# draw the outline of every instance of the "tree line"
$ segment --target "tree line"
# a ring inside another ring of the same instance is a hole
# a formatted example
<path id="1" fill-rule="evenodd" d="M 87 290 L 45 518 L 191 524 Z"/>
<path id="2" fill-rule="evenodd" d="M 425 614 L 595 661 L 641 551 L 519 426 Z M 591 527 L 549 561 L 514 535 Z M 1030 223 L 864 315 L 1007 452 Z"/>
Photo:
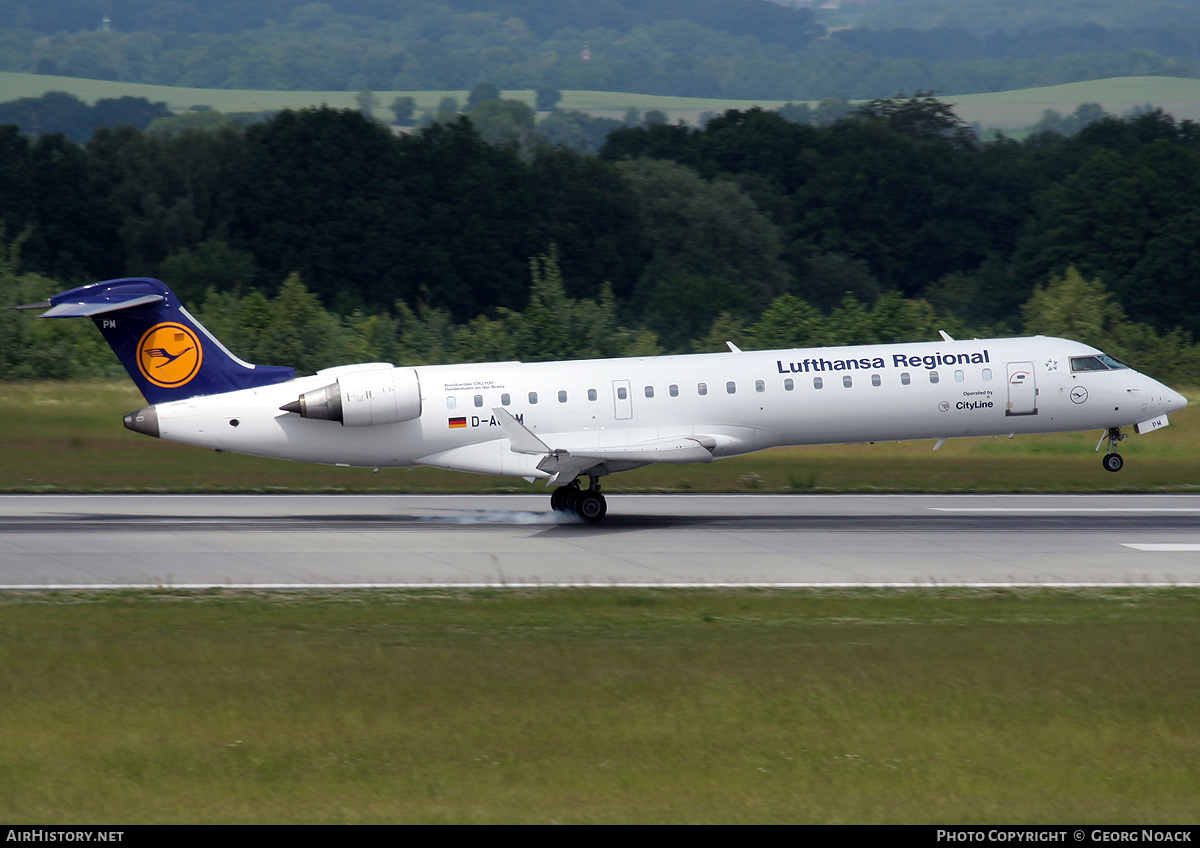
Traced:
<path id="1" fill-rule="evenodd" d="M 415 311 L 401 301 L 392 312 L 342 316 L 325 309 L 295 274 L 289 275 L 272 298 L 256 290 L 247 292 L 210 290 L 196 312 L 199 320 L 239 357 L 255 363 L 292 365 L 301 374 L 355 362 L 381 361 L 407 365 L 518 360 L 529 361 L 659 355 L 665 352 L 655 332 L 622 326 L 609 288 L 596 299 L 567 297 L 555 250 L 530 259 L 529 302 L 525 310 L 502 309 L 456 324 L 447 311 L 424 306 Z M 746 350 L 886 343 L 932 340 L 940 329 L 969 334 L 955 315 L 937 316 L 928 302 L 890 292 L 868 306 L 848 295 L 840 305 L 824 312 L 790 293 L 777 297 L 752 322 L 725 312 L 716 317 L 703 337 L 690 343 L 695 352 L 724 352 L 729 341 Z M 1147 325 L 1131 320 L 1098 280 L 1087 280 L 1073 267 L 1038 287 L 1022 308 L 1023 331 L 1073 338 L 1090 343 L 1158 378 L 1175 382 L 1193 380 L 1200 365 L 1200 348 L 1178 331 L 1160 335 Z M 122 377 L 123 368 L 88 321 L 39 319 L 0 311 L 0 367 L 8 379 L 62 380 Z M 0 301 L 36 302 L 60 290 L 61 283 L 41 275 L 16 273 L 22 236 L 0 246 Z"/>
<path id="2" fill-rule="evenodd" d="M 1200 11 L 1186 3 L 1132 4 L 1118 0 L 1063 0 L 1050 7 L 1012 0 L 963 4 L 934 15 L 927 4 L 885 4 L 861 14 L 860 26 L 824 26 L 812 10 L 760 0 L 458 0 L 354 1 L 330 4 L 293 0 L 212 0 L 200 3 L 129 0 L 108 4 L 65 0 L 57 3 L 0 5 L 0 70 L 188 87 L 362 91 L 468 90 L 484 81 L 507 90 L 540 88 L 628 91 L 681 96 L 815 101 L 833 94 L 854 100 L 888 95 L 900 84 L 963 93 L 1005 90 L 1116 76 L 1159 75 L 1196 77 L 1200 72 Z"/>
<path id="3" fill-rule="evenodd" d="M 252 346 L 277 300 L 308 304 L 290 324 L 326 328 L 323 340 L 296 343 L 297 361 L 367 358 L 528 359 L 551 337 L 583 341 L 555 352 L 584 356 L 710 349 L 735 334 L 748 344 L 774 344 L 784 337 L 758 324 L 785 309 L 799 327 L 866 313 L 929 309 L 945 329 L 982 335 L 1033 329 L 1024 310 L 1041 287 L 1072 272 L 1100 286 L 1120 315 L 1096 326 L 1130 326 L 1119 344 L 1149 349 L 1165 339 L 1186 349 L 1200 329 L 1200 269 L 1192 251 L 1200 215 L 1200 127 L 1157 112 L 1094 121 L 1069 138 L 1055 133 L 980 142 L 945 102 L 919 94 L 876 100 L 826 125 L 792 123 L 767 110 L 730 111 L 699 129 L 676 124 L 627 127 L 612 132 L 598 155 L 542 144 L 488 143 L 466 115 L 399 136 L 355 111 L 324 108 L 282 113 L 257 125 L 155 134 L 128 127 L 98 130 L 85 145 L 59 135 L 28 136 L 0 126 L 0 216 L 12 279 L 55 289 L 118 276 L 155 275 Z M 529 317 L 558 315 L 567 323 L 552 333 Z M 897 323 L 926 338 L 931 325 Z M 8 303 L 38 298 L 22 289 Z"/>

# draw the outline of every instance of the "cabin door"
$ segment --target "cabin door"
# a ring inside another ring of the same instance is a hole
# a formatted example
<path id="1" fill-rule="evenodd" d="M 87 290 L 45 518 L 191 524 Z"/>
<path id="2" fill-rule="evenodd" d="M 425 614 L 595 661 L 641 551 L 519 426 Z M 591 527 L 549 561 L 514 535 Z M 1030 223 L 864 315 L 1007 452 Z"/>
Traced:
<path id="1" fill-rule="evenodd" d="M 1006 416 L 1037 415 L 1037 392 L 1033 362 L 1011 362 L 1007 364 L 1008 386 L 1008 400 L 1006 410 Z"/>
<path id="2" fill-rule="evenodd" d="M 613 389 L 615 418 L 619 420 L 626 420 L 631 419 L 633 415 L 632 404 L 632 396 L 630 384 L 629 380 L 617 380 L 613 382 Z"/>

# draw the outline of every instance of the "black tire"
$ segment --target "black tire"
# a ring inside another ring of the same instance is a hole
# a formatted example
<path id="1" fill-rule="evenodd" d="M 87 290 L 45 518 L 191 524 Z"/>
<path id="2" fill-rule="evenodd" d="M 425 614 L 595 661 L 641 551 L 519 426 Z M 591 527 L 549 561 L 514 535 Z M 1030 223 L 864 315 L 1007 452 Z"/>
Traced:
<path id="1" fill-rule="evenodd" d="M 571 483 L 556 488 L 552 494 L 551 499 L 551 506 L 554 511 L 563 512 L 574 512 L 576 504 L 580 495 L 580 491 L 577 483 Z"/>
<path id="2" fill-rule="evenodd" d="M 607 510 L 606 500 L 599 492 L 587 491 L 580 495 L 575 505 L 575 511 L 585 522 L 593 524 L 597 523 L 605 517 Z"/>
<path id="3" fill-rule="evenodd" d="M 1123 459 L 1118 453 L 1109 453 L 1102 460 L 1104 469 L 1110 472 L 1119 472 L 1123 467 Z"/>

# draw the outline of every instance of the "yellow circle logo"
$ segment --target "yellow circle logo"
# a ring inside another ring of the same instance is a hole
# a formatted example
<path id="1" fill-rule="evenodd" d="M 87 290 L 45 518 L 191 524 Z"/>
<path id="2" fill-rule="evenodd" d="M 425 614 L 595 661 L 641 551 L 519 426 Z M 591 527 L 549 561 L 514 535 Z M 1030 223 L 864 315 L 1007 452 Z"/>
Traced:
<path id="1" fill-rule="evenodd" d="M 139 342 L 137 349 L 137 361 L 140 372 L 149 381 L 155 385 L 166 388 L 179 387 L 189 382 L 199 371 L 202 361 L 202 350 L 199 339 L 194 331 L 179 323 L 170 322 L 158 324 L 146 331 Z"/>

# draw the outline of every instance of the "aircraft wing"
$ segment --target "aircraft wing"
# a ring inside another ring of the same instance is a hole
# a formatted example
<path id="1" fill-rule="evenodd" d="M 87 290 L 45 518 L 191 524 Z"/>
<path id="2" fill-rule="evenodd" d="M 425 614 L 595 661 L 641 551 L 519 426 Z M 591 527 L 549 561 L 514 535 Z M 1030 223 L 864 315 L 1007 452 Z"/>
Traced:
<path id="1" fill-rule="evenodd" d="M 702 435 L 670 437 L 633 444 L 578 447 L 564 446 L 550 447 L 503 408 L 495 408 L 494 412 L 510 442 L 510 449 L 517 453 L 542 456 L 536 468 L 552 475 L 550 485 L 572 480 L 595 467 L 607 463 L 631 464 L 630 467 L 658 462 L 669 463 L 711 462 L 717 442 L 714 438 Z"/>

